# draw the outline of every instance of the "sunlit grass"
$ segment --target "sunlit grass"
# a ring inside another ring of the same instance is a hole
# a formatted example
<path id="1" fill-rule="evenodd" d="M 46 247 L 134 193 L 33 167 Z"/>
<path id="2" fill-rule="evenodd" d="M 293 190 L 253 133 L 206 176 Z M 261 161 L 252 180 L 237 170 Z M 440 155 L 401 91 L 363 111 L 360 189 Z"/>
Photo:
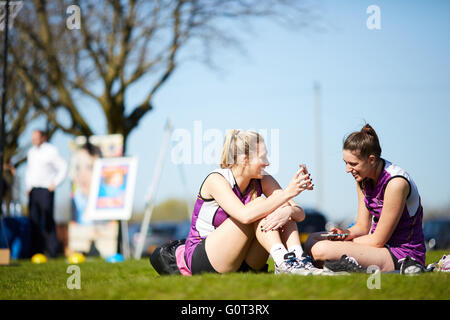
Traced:
<path id="1" fill-rule="evenodd" d="M 128 260 L 122 263 L 111 264 L 99 258 L 89 259 L 84 263 L 79 265 L 81 289 L 69 289 L 66 283 L 72 274 L 67 273 L 68 263 L 62 259 L 50 260 L 47 264 L 36 265 L 27 260 L 18 261 L 15 266 L 0 266 L 0 299 L 168 299 L 172 300 L 185 299 L 229 299 L 236 300 L 247 299 L 251 300 L 280 299 L 287 300 L 312 299 L 450 299 L 450 274 L 440 273 L 429 273 L 417 276 L 407 276 L 396 274 L 381 274 L 380 289 L 368 289 L 367 284 L 370 274 L 355 274 L 348 276 L 327 277 L 323 276 L 309 276 L 305 277 L 292 275 L 256 274 L 241 274 L 237 273 L 224 275 L 210 274 L 192 277 L 174 276 L 160 277 L 151 266 L 147 259 L 137 260 Z M 427 263 L 437 262 L 444 253 L 443 251 L 433 251 L 427 254 Z M 273 270 L 272 263 L 269 270 Z"/>

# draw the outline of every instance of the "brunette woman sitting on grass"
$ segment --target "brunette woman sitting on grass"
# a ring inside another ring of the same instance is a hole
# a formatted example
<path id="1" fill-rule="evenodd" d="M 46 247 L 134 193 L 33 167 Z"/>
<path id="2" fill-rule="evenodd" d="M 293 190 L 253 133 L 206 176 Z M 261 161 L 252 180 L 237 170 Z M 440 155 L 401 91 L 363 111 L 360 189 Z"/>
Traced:
<path id="1" fill-rule="evenodd" d="M 343 235 L 331 236 L 324 232 L 315 233 L 310 236 L 305 244 L 305 251 L 311 255 L 315 260 L 325 262 L 325 268 L 334 271 L 362 271 L 369 266 L 376 265 L 384 272 L 399 270 L 403 273 L 408 273 L 408 267 L 419 271 L 425 265 L 425 255 L 426 251 L 422 227 L 423 210 L 417 186 L 407 172 L 398 166 L 381 157 L 381 148 L 377 134 L 370 125 L 366 123 L 361 130 L 350 134 L 345 140 L 343 146 L 343 159 L 346 165 L 346 172 L 351 173 L 355 181 L 358 200 L 358 213 L 356 223 L 348 229 L 333 228 L 330 233 Z"/>

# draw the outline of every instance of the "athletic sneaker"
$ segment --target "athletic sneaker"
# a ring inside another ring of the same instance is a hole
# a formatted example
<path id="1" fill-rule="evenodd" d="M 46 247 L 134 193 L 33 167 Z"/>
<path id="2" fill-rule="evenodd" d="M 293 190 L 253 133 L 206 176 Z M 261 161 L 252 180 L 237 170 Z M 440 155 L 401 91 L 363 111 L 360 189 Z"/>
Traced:
<path id="1" fill-rule="evenodd" d="M 296 257 L 294 253 L 290 252 L 284 255 L 284 260 L 278 267 L 275 263 L 275 274 L 289 274 L 306 275 L 310 275 L 314 273 L 310 270 L 311 269 L 306 268 L 304 263 Z"/>
<path id="2" fill-rule="evenodd" d="M 326 260 L 324 264 L 324 270 L 328 271 L 337 272 L 355 272 L 362 273 L 367 271 L 352 257 L 350 257 L 344 254 L 340 259 L 341 260 Z"/>
<path id="3" fill-rule="evenodd" d="M 311 271 L 312 275 L 331 275 L 333 272 L 323 270 L 323 269 L 316 268 L 313 264 L 314 261 L 312 257 L 308 256 L 305 256 L 300 262 L 302 265 L 303 263 L 304 268 Z"/>
<path id="4" fill-rule="evenodd" d="M 403 261 L 400 267 L 400 274 L 414 275 L 419 274 L 424 272 L 424 268 L 423 267 L 420 263 L 409 256 L 408 256 L 404 259 L 399 261 Z"/>
<path id="5" fill-rule="evenodd" d="M 450 255 L 443 255 L 443 256 L 440 260 L 435 266 L 434 271 L 446 272 L 450 272 Z"/>

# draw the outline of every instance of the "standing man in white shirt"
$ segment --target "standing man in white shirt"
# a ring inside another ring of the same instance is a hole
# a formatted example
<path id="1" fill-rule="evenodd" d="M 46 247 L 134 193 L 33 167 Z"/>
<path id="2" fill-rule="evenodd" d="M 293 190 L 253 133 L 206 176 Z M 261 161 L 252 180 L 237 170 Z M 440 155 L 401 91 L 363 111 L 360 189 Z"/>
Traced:
<path id="1" fill-rule="evenodd" d="M 29 151 L 27 157 L 26 184 L 26 188 L 29 199 L 29 217 L 31 225 L 32 254 L 37 253 L 47 253 L 52 257 L 56 257 L 59 250 L 59 245 L 56 233 L 56 224 L 53 216 L 54 200 L 54 190 L 65 178 L 67 171 L 67 163 L 60 155 L 56 147 L 47 142 L 46 134 L 40 130 L 35 130 L 32 134 L 32 142 L 33 146 Z"/>

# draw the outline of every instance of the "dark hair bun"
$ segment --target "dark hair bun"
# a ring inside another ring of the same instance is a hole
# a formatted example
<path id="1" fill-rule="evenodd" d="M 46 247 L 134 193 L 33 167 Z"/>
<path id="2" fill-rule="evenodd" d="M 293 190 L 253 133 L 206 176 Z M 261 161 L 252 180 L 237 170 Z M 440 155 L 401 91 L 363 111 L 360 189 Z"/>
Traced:
<path id="1" fill-rule="evenodd" d="M 359 157 L 363 159 L 367 159 L 370 155 L 374 155 L 378 158 L 382 157 L 381 156 L 381 148 L 378 137 L 375 131 L 369 124 L 365 124 L 360 131 L 353 132 L 346 138 L 344 142 L 343 149 L 346 150 L 355 151 L 359 153 Z"/>
<path id="2" fill-rule="evenodd" d="M 366 124 L 362 127 L 361 131 L 362 133 L 369 134 L 369 135 L 376 136 L 375 130 L 368 124 Z"/>

